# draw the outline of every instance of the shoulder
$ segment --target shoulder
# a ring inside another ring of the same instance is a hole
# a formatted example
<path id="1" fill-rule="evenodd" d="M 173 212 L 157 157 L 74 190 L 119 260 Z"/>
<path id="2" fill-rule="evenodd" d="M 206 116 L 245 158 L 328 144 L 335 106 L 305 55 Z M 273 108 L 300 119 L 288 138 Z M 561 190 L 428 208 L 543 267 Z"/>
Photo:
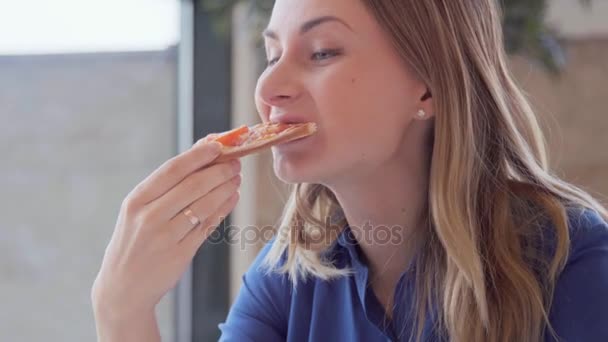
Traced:
<path id="1" fill-rule="evenodd" d="M 584 258 L 590 253 L 608 253 L 608 223 L 594 210 L 586 209 L 573 209 L 568 212 L 568 221 L 571 242 L 570 253 L 568 260 L 568 265 L 577 262 L 580 258 Z"/>
<path id="2" fill-rule="evenodd" d="M 605 318 L 608 314 L 608 223 L 595 211 L 587 209 L 569 211 L 569 226 L 571 243 L 569 256 L 565 266 L 557 280 L 550 315 L 551 324 L 563 341 L 608 341 L 608 327 L 605 323 Z"/>
<path id="3" fill-rule="evenodd" d="M 248 286 L 255 290 L 259 295 L 263 295 L 269 299 L 284 305 L 288 302 L 291 294 L 291 282 L 287 274 L 279 272 L 278 269 L 285 261 L 285 254 L 282 255 L 279 263 L 275 267 L 271 267 L 266 263 L 266 259 L 272 248 L 276 238 L 273 238 L 264 245 L 243 277 L 243 286 Z"/>
<path id="4" fill-rule="evenodd" d="M 287 333 L 288 319 L 290 307 L 291 289 L 288 277 L 265 266 L 264 261 L 272 246 L 274 239 L 265 244 L 243 276 L 240 290 L 231 307 L 225 322 L 218 325 L 222 333 L 221 341 L 236 340 L 250 340 L 277 341 L 284 340 Z"/>

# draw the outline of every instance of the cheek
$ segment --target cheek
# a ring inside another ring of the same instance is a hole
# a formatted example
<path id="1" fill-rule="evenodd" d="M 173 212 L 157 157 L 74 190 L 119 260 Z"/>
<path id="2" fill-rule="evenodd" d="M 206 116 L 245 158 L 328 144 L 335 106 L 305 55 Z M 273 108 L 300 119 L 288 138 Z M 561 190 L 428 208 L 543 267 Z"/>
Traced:
<path id="1" fill-rule="evenodd" d="M 264 80 L 265 74 L 264 74 L 259 77 L 256 86 L 254 93 L 254 100 L 257 112 L 263 122 L 267 122 L 270 112 L 271 108 L 262 101 L 261 94 L 261 85 Z"/>
<path id="2" fill-rule="evenodd" d="M 328 156 L 341 156 L 340 161 L 345 163 L 347 167 L 359 164 L 377 165 L 384 162 L 394 154 L 402 140 L 404 130 L 398 125 L 386 126 L 375 124 L 374 120 L 366 120 L 358 123 L 349 122 L 339 127 L 331 127 L 328 131 Z"/>
<path id="3" fill-rule="evenodd" d="M 316 96 L 318 109 L 325 133 L 325 138 L 333 152 L 351 156 L 350 158 L 382 158 L 384 153 L 389 154 L 398 144 L 409 121 L 407 113 L 407 102 L 403 94 L 399 95 L 399 89 L 392 88 L 385 83 L 380 83 L 382 78 L 377 75 L 351 72 L 338 75 L 334 75 L 322 83 Z"/>

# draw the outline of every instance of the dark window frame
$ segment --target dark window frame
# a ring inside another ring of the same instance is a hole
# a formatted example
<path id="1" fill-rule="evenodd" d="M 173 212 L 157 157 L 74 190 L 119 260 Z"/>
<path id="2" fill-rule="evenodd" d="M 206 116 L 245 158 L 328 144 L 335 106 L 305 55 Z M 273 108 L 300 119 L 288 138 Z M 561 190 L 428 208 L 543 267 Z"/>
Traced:
<path id="1" fill-rule="evenodd" d="M 191 144 L 209 133 L 223 131 L 230 128 L 231 96 L 231 57 L 230 34 L 223 37 L 214 32 L 210 18 L 203 8 L 201 1 L 193 0 L 181 0 L 181 36 L 178 63 L 178 150 L 182 151 L 188 148 Z M 192 264 L 174 291 L 174 314 L 175 342 L 184 342 L 217 341 L 220 333 L 217 325 L 225 319 L 229 308 L 229 285 L 230 277 L 229 246 L 226 238 L 227 232 L 226 228 L 230 223 L 229 216 L 218 228 L 211 241 L 207 241 L 197 253 Z"/>

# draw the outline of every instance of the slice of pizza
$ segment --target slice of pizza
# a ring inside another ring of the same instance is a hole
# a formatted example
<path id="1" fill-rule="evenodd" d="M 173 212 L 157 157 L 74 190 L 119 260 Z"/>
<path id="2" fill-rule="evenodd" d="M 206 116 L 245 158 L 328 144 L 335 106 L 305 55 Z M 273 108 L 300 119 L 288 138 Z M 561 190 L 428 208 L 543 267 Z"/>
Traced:
<path id="1" fill-rule="evenodd" d="M 292 124 L 284 123 L 262 123 L 249 127 L 244 125 L 229 131 L 223 133 L 210 135 L 209 140 L 219 142 L 223 145 L 221 154 L 214 162 L 221 162 L 249 155 L 278 144 L 295 140 L 309 136 L 316 132 L 317 128 L 315 123 L 310 122 L 308 123 L 296 123 Z"/>

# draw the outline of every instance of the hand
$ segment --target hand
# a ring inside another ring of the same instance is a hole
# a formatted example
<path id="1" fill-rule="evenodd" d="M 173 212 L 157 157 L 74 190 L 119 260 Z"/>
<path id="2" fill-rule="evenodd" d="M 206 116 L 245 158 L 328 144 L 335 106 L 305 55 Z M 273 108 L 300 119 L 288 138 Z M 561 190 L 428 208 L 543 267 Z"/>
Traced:
<path id="1" fill-rule="evenodd" d="M 91 295 L 97 313 L 102 312 L 112 315 L 113 319 L 128 319 L 143 313 L 150 313 L 165 294 L 174 287 L 201 245 L 211 233 L 234 208 L 239 198 L 240 174 L 240 162 L 236 160 L 214 165 L 213 161 L 219 156 L 220 144 L 209 141 L 208 136 L 185 152 L 167 161 L 133 189 L 123 201 L 113 235 L 105 253 L 101 268 L 95 280 Z M 197 225 L 193 224 L 185 213 L 190 213 L 202 221 Z"/>

